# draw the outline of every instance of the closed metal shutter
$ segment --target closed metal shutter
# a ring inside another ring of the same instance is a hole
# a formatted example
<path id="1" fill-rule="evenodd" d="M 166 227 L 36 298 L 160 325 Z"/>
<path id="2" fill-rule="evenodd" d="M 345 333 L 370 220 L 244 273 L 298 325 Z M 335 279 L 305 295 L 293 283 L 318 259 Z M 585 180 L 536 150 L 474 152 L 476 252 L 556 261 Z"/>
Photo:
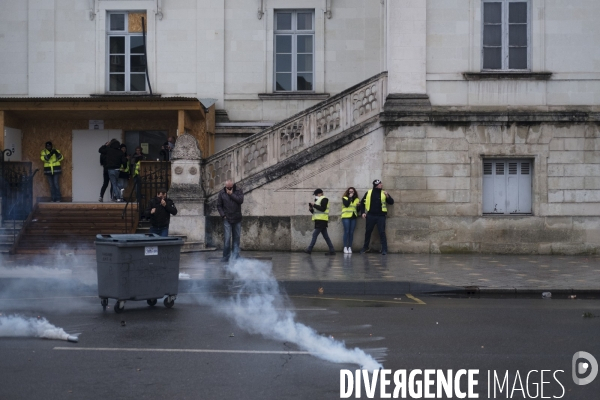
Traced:
<path id="1" fill-rule="evenodd" d="M 531 214 L 531 196 L 532 188 L 531 184 L 532 168 L 532 161 L 527 159 L 510 159 L 506 160 L 498 159 L 484 159 L 483 164 L 483 214 Z"/>

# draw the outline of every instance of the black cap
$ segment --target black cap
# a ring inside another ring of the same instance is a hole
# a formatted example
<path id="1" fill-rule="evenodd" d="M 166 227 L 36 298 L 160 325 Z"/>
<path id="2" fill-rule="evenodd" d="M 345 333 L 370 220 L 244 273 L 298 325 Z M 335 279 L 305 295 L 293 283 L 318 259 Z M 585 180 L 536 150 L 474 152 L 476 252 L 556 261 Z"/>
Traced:
<path id="1" fill-rule="evenodd" d="M 45 144 L 45 146 L 49 146 L 48 145 L 52 146 L 53 145 L 51 141 L 47 141 Z"/>
<path id="2" fill-rule="evenodd" d="M 319 188 L 317 188 L 313 193 L 313 195 L 317 195 L 323 193 L 323 190 Z"/>
<path id="3" fill-rule="evenodd" d="M 373 186 L 375 187 L 383 182 L 380 181 L 382 180 L 377 179 L 376 178 L 373 182 Z"/>

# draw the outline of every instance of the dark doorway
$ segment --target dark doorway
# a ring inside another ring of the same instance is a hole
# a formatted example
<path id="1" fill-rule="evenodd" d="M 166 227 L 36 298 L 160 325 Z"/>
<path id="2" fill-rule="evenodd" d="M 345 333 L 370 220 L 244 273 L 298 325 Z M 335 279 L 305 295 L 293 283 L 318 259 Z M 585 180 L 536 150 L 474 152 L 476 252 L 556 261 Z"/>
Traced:
<path id="1" fill-rule="evenodd" d="M 157 161 L 161 160 L 160 151 L 163 144 L 167 141 L 168 135 L 168 131 L 164 130 L 145 130 L 141 131 L 125 131 L 125 143 L 127 147 L 127 151 L 130 155 L 134 153 L 137 146 L 141 146 L 146 161 Z"/>

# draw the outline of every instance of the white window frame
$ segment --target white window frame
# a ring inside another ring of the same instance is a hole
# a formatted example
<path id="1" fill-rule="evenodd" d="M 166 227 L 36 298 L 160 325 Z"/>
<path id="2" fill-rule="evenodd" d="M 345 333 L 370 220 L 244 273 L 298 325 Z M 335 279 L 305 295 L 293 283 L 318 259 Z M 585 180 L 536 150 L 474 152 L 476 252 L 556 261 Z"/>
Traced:
<path id="1" fill-rule="evenodd" d="M 481 63 L 482 71 L 531 71 L 532 61 L 532 41 L 531 37 L 532 27 L 532 0 L 482 0 L 481 13 Z M 527 67 L 524 69 L 509 69 L 509 3 L 527 3 Z M 484 47 L 485 25 L 484 15 L 485 3 L 501 3 L 502 16 L 501 23 L 501 43 L 502 51 L 501 55 L 502 61 L 501 69 L 496 69 L 484 68 Z"/>
<path id="2" fill-rule="evenodd" d="M 534 160 L 529 158 L 483 158 L 482 163 L 482 207 L 483 215 L 533 215 L 533 186 Z"/>
<path id="3" fill-rule="evenodd" d="M 143 37 L 143 33 L 129 33 L 128 30 L 129 22 L 128 24 L 129 13 L 147 12 L 144 10 L 135 11 L 131 10 L 125 11 L 108 11 L 106 19 L 106 58 L 105 62 L 106 78 L 106 93 L 134 93 L 138 94 L 143 93 L 148 93 L 148 86 L 146 72 L 144 74 L 144 82 L 145 90 L 139 91 L 131 91 L 131 67 L 130 63 L 131 49 L 130 41 L 132 36 Z M 125 59 L 125 69 L 124 73 L 125 77 L 124 91 L 110 91 L 110 79 L 111 75 L 110 68 L 110 37 L 121 37 L 121 36 L 125 37 L 125 51 L 124 55 Z M 112 31 L 110 25 L 111 16 L 116 14 L 121 14 L 125 16 L 124 21 L 124 31 Z M 148 51 L 146 42 L 146 55 Z M 147 30 L 147 18 L 146 20 L 146 32 Z"/>
<path id="4" fill-rule="evenodd" d="M 315 60 L 316 62 L 316 45 L 315 34 L 316 28 L 315 9 L 274 9 L 273 28 L 273 92 L 280 93 L 289 93 L 293 92 L 306 93 L 315 93 L 316 81 Z M 291 73 L 292 85 L 292 90 L 277 90 L 277 60 L 276 39 L 277 35 L 292 35 L 292 69 Z M 312 35 L 312 90 L 297 90 L 297 78 L 298 74 L 297 67 L 297 35 Z M 312 16 L 312 30 L 297 30 L 297 20 L 296 15 L 299 13 L 306 13 L 310 12 Z M 277 17 L 279 13 L 292 13 L 292 30 L 277 30 Z"/>

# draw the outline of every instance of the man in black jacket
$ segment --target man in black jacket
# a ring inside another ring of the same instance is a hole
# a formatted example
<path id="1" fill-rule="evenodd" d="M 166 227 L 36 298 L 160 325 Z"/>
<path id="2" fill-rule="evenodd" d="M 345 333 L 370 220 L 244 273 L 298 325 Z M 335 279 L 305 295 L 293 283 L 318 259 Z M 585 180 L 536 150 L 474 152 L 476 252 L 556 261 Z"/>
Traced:
<path id="1" fill-rule="evenodd" d="M 222 261 L 229 261 L 230 255 L 234 259 L 238 258 L 240 249 L 241 225 L 242 217 L 241 208 L 244 198 L 244 192 L 234 184 L 232 180 L 227 180 L 223 189 L 219 192 L 217 202 L 217 208 L 219 213 L 223 220 L 224 226 L 224 245 Z M 230 243 L 233 235 L 233 244 Z"/>
<path id="2" fill-rule="evenodd" d="M 370 251 L 369 245 L 372 231 L 377 226 L 381 242 L 381 255 L 387 255 L 387 240 L 385 231 L 385 227 L 387 212 L 387 204 L 394 204 L 394 200 L 387 192 L 382 190 L 382 184 L 381 180 L 377 179 L 373 181 L 373 189 L 367 191 L 361 202 L 363 211 L 362 216 L 366 221 L 366 225 L 364 245 L 360 252 L 362 254 Z"/>
<path id="3" fill-rule="evenodd" d="M 164 237 L 168 237 L 168 232 L 171 215 L 177 215 L 177 210 L 173 201 L 169 198 L 167 198 L 167 190 L 159 190 L 157 197 L 151 199 L 146 210 L 146 214 L 150 219 L 151 224 L 150 233 L 154 233 Z"/>
<path id="4" fill-rule="evenodd" d="M 126 165 L 128 161 L 125 155 L 120 148 L 119 140 L 113 139 L 100 147 L 99 152 L 100 154 L 105 155 L 105 167 L 108 173 L 112 189 L 113 197 L 114 201 L 122 202 L 123 200 L 118 182 L 120 169 L 122 165 Z"/>

